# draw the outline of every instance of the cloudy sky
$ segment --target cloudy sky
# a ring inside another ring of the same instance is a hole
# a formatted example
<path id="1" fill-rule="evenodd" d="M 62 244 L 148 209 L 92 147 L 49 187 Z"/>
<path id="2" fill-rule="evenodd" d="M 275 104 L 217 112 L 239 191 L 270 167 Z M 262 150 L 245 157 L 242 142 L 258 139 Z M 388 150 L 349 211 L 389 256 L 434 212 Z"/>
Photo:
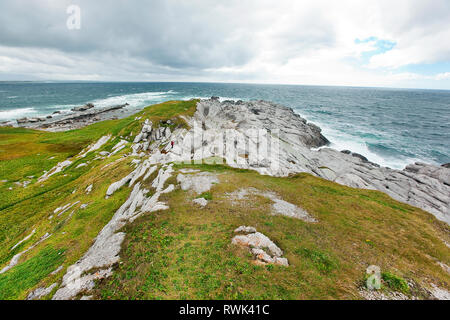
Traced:
<path id="1" fill-rule="evenodd" d="M 200 81 L 372 86 L 431 88 L 450 89 L 450 0 L 316 0 L 312 1 L 290 0 L 111 0 L 107 1 L 71 0 L 0 0 L 0 80 L 88 80 L 111 81 Z M 72 4 L 80 8 L 80 28 L 70 29 L 67 25 L 75 26 L 76 11 L 66 11 Z"/>

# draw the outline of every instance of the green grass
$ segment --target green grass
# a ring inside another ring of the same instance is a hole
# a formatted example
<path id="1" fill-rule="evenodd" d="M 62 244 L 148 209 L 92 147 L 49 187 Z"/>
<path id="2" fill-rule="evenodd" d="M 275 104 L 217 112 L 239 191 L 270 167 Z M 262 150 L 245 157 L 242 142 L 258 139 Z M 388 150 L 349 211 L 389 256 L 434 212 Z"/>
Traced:
<path id="1" fill-rule="evenodd" d="M 38 284 L 41 280 L 47 276 L 59 266 L 64 260 L 64 249 L 56 249 L 52 247 L 46 247 L 34 257 L 14 268 L 10 271 L 0 275 L 0 300 L 12 300 L 21 297 L 23 298 L 23 291 Z"/>
<path id="2" fill-rule="evenodd" d="M 296 254 L 297 254 L 305 258 L 310 260 L 314 267 L 320 272 L 324 274 L 329 274 L 338 267 L 337 264 L 328 254 L 316 249 L 300 248 L 295 250 Z"/>
<path id="3" fill-rule="evenodd" d="M 402 278 L 396 275 L 389 272 L 383 272 L 382 274 L 382 278 L 384 282 L 390 289 L 407 294 L 410 292 L 409 287 L 406 281 Z"/>
<path id="4" fill-rule="evenodd" d="M 194 168 L 219 174 L 221 182 L 213 187 L 209 193 L 215 197 L 208 207 L 200 209 L 192 203 L 193 194 L 179 190 L 163 196 L 170 206 L 170 211 L 159 212 L 142 217 L 126 229 L 127 236 L 121 255 L 123 263 L 118 266 L 112 278 L 100 282 L 95 296 L 105 299 L 361 299 L 358 292 L 367 267 L 373 264 L 381 266 L 382 270 L 399 270 L 409 279 L 421 286 L 426 286 L 431 278 L 447 289 L 450 283 L 449 275 L 434 262 L 435 258 L 446 263 L 450 258 L 448 249 L 442 241 L 448 236 L 448 227 L 421 210 L 400 203 L 379 192 L 349 188 L 305 174 L 284 178 L 262 176 L 252 171 L 232 169 L 226 166 L 192 165 L 176 165 L 175 169 Z M 290 263 L 289 267 L 255 265 L 252 258 L 246 250 L 231 245 L 234 229 L 240 225 L 253 226 L 273 240 L 284 252 Z M 320 221 L 315 225 L 298 220 L 271 214 L 271 202 L 256 196 L 233 206 L 226 195 L 244 186 L 274 191 L 287 201 L 302 207 Z M 385 289 L 395 291 L 404 290 L 391 278 Z"/>
<path id="5" fill-rule="evenodd" d="M 211 201 L 213 200 L 213 196 L 211 192 L 206 192 L 202 194 L 197 198 L 204 198 L 206 200 Z"/>

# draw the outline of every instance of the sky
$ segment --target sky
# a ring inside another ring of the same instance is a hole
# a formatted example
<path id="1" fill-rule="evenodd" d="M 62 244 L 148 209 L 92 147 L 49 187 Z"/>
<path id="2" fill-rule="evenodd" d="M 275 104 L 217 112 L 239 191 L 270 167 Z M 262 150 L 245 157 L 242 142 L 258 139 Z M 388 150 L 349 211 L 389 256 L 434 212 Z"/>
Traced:
<path id="1" fill-rule="evenodd" d="M 154 0 L 150 1 L 136 0 L 0 0 L 0 81 L 22 80 L 147 81 L 182 81 L 361 86 L 443 89 L 450 89 L 450 0 L 316 0 L 312 1 L 292 0 Z"/>

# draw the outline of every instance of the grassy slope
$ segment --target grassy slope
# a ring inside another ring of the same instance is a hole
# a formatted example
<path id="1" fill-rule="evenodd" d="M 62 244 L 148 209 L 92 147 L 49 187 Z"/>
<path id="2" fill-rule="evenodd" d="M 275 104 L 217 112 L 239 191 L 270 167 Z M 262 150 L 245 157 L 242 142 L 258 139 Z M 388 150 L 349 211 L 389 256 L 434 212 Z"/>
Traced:
<path id="1" fill-rule="evenodd" d="M 423 211 L 395 201 L 380 192 L 351 189 L 303 173 L 289 178 L 278 178 L 259 175 L 253 171 L 236 170 L 225 167 L 203 165 L 196 167 L 220 174 L 220 184 L 214 186 L 209 195 L 213 200 L 204 210 L 191 203 L 194 195 L 179 189 L 165 197 L 172 209 L 143 217 L 127 228 L 127 239 L 122 251 L 123 263 L 117 269 L 112 279 L 104 280 L 97 291 L 97 297 L 108 299 L 290 299 L 359 299 L 357 289 L 362 285 L 366 268 L 371 264 L 380 265 L 384 271 L 408 280 L 413 280 L 420 285 L 434 283 L 449 289 L 450 277 L 434 260 L 438 260 L 448 264 L 450 260 L 449 251 L 441 239 L 448 239 L 448 227 Z M 256 266 L 246 251 L 231 245 L 233 230 L 241 225 L 254 226 L 281 247 L 291 264 L 289 268 L 274 266 Z M 271 204 L 269 200 L 259 197 L 233 205 L 226 194 L 242 187 L 250 187 L 274 191 L 287 200 L 302 207 L 319 220 L 319 224 L 311 224 L 298 220 L 271 214 Z M 412 294 L 421 296 L 422 292 L 412 290 Z M 391 286 L 397 285 L 391 281 Z"/>
<path id="2" fill-rule="evenodd" d="M 358 298 L 357 289 L 363 281 L 365 268 L 370 264 L 380 265 L 388 274 L 391 286 L 395 286 L 395 275 L 423 284 L 431 282 L 449 290 L 450 278 L 434 260 L 450 265 L 450 254 L 442 239 L 450 242 L 448 226 L 423 211 L 397 202 L 378 192 L 352 189 L 304 174 L 288 178 L 263 177 L 254 172 L 204 164 L 198 168 L 219 173 L 221 182 L 208 195 L 213 200 L 203 211 L 191 203 L 192 195 L 179 190 L 164 196 L 171 210 L 146 215 L 127 228 L 127 238 L 121 255 L 123 260 L 113 277 L 100 283 L 95 295 L 100 298 L 152 299 L 183 298 L 275 298 L 295 299 L 320 298 Z M 103 199 L 108 185 L 128 174 L 130 158 L 119 160 L 126 150 L 111 158 L 94 161 L 96 154 L 91 154 L 42 184 L 35 183 L 38 177 L 57 163 L 77 154 L 86 146 L 106 134 L 113 134 L 114 139 L 101 149 L 109 151 L 122 137 L 137 134 L 146 118 L 150 118 L 155 124 L 161 119 L 174 119 L 177 126 L 187 126 L 177 115 L 192 115 L 195 110 L 195 102 L 170 102 L 149 107 L 136 115 L 125 119 L 98 123 L 85 128 L 64 133 L 49 133 L 20 129 L 0 128 L 0 180 L 7 179 L 7 183 L 0 183 L 0 268 L 7 264 L 13 255 L 27 248 L 48 231 L 53 236 L 23 256 L 18 266 L 0 276 L 0 299 L 24 298 L 31 289 L 41 285 L 49 285 L 59 280 L 64 273 L 48 275 L 60 265 L 70 266 L 89 248 L 94 238 L 128 196 L 130 189 L 125 187 L 108 200 Z M 277 243 L 284 251 L 291 264 L 290 268 L 254 266 L 246 252 L 230 245 L 234 229 L 241 224 L 254 226 Z M 298 220 L 270 215 L 269 200 L 258 197 L 234 207 L 225 194 L 246 186 L 275 191 L 286 200 L 299 205 L 319 219 L 319 224 L 309 224 Z M 90 204 L 84 211 L 76 208 L 71 219 L 71 210 L 52 220 L 47 219 L 54 209 L 76 201 Z M 11 252 L 11 247 L 35 229 L 37 234 Z M 13 181 L 33 180 L 27 188 L 15 186 Z M 92 194 L 86 195 L 84 191 L 89 184 L 95 185 Z M 75 170 L 77 164 L 91 160 L 89 166 Z M 102 167 L 113 162 L 107 171 Z M 33 175 L 37 178 L 24 178 Z"/>
<path id="3" fill-rule="evenodd" d="M 107 134 L 112 134 L 113 138 L 101 150 L 109 150 L 121 140 L 120 136 L 136 135 L 141 129 L 143 121 L 148 118 L 156 123 L 163 118 L 172 118 L 178 115 L 192 115 L 195 111 L 196 101 L 187 102 L 169 102 L 149 107 L 137 114 L 121 120 L 101 122 L 81 129 L 60 133 L 43 132 L 25 129 L 0 128 L 0 181 L 9 180 L 0 184 L 0 270 L 8 263 L 14 255 L 28 248 L 47 232 L 52 234 L 51 238 L 22 256 L 20 262 L 33 260 L 40 256 L 48 245 L 57 250 L 63 250 L 62 259 L 66 267 L 77 261 L 88 248 L 97 234 L 127 198 L 130 191 L 126 188 L 121 190 L 111 199 L 105 201 L 104 196 L 109 185 L 129 173 L 131 159 L 119 159 L 129 148 L 110 158 L 93 161 L 97 154 L 91 153 L 85 158 L 77 160 L 65 170 L 42 183 L 37 183 L 37 179 L 56 164 L 80 153 L 83 148 Z M 63 273 L 46 278 L 57 266 L 45 273 L 38 273 L 34 281 L 28 281 L 29 275 L 35 273 L 35 263 L 23 263 L 21 269 L 17 267 L 0 276 L 0 299 L 24 298 L 29 290 L 45 278 L 42 285 L 49 285 L 61 277 Z M 55 209 L 80 200 L 71 218 L 72 210 L 50 220 L 48 219 Z M 36 232 L 32 238 L 11 250 L 14 245 L 31 233 L 34 228 Z M 14 183 L 28 180 L 33 182 L 26 189 Z M 86 196 L 85 190 L 90 184 L 94 185 L 92 193 Z M 185 121 L 175 118 L 175 125 L 185 126 Z M 77 164 L 89 162 L 89 166 L 76 169 Z M 79 209 L 80 204 L 90 204 L 84 211 Z M 51 259 L 51 255 L 43 255 L 40 261 Z M 107 170 L 102 169 L 107 163 L 115 163 Z M 10 279 L 21 279 L 21 286 Z M 142 119 L 135 120 L 136 116 Z"/>

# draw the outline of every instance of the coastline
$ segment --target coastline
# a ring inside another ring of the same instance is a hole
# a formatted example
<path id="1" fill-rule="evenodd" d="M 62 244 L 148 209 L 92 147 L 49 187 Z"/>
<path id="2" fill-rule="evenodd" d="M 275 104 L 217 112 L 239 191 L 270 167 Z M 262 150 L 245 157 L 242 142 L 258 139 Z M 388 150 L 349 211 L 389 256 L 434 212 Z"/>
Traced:
<path id="1" fill-rule="evenodd" d="M 122 105 L 118 105 L 102 108 L 98 108 L 91 104 L 87 104 L 83 106 L 72 109 L 70 113 L 63 113 L 60 111 L 56 111 L 52 114 L 44 117 L 28 117 L 0 123 L 0 126 L 18 127 L 39 130 L 43 130 L 51 132 L 56 132 L 67 131 L 77 129 L 99 122 L 109 120 L 114 120 L 126 117 L 136 112 L 126 109 L 129 105 L 126 103 Z"/>
<path id="2" fill-rule="evenodd" d="M 42 216 L 36 232 L 36 246 L 50 237 L 60 245 L 74 242 L 73 231 L 81 224 L 85 226 L 97 225 L 92 238 L 78 240 L 86 244 L 82 251 L 69 252 L 71 262 L 60 269 L 58 261 L 51 269 L 65 271 L 50 281 L 53 299 L 72 299 L 82 292 L 83 298 L 98 294 L 93 284 L 95 280 L 111 277 L 119 270 L 111 268 L 118 262 L 127 261 L 120 252 L 128 233 L 120 232 L 126 224 L 132 228 L 136 219 L 167 218 L 166 210 L 174 211 L 175 218 L 168 225 L 183 221 L 177 214 L 184 211 L 189 221 L 198 220 L 202 225 L 207 218 L 212 222 L 223 221 L 229 228 L 225 230 L 211 229 L 213 233 L 228 236 L 240 225 L 255 226 L 276 241 L 287 253 L 289 268 L 297 270 L 295 251 L 309 241 L 304 237 L 310 232 L 311 241 L 326 241 L 318 245 L 324 250 L 329 250 L 342 261 L 355 256 L 355 272 L 348 280 L 354 284 L 375 254 L 384 257 L 397 256 L 408 264 L 402 270 L 412 271 L 408 258 L 417 254 L 417 240 L 429 244 L 431 229 L 433 245 L 420 250 L 432 255 L 437 249 L 444 253 L 448 242 L 448 221 L 440 222 L 431 215 L 439 219 L 439 201 L 450 202 L 446 193 L 450 187 L 441 181 L 450 170 L 431 166 L 416 166 L 404 171 L 382 168 L 351 152 L 342 152 L 324 147 L 328 142 L 317 125 L 309 123 L 290 108 L 261 100 L 250 102 L 220 101 L 213 99 L 187 102 L 173 101 L 147 108 L 141 114 L 129 117 L 129 121 L 108 121 L 92 129 L 89 142 L 71 155 L 62 154 L 51 164 L 54 152 L 43 154 L 44 166 L 37 166 L 29 183 L 18 185 L 12 180 L 3 186 L 8 194 L 20 196 L 26 192 L 38 192 L 62 183 L 64 193 L 51 192 L 53 201 L 45 200 L 44 207 L 36 209 Z M 264 150 L 264 145 L 248 149 L 248 157 L 235 144 L 235 137 L 252 139 L 255 127 L 280 141 L 280 157 Z M 437 262 L 414 260 L 414 270 L 427 270 L 427 275 L 442 272 L 436 262 L 449 263 L 438 255 Z M 226 165 L 202 164 L 202 160 L 221 156 L 215 147 L 221 142 L 234 147 L 234 151 L 223 153 Z M 274 201 L 273 208 L 278 208 L 285 217 L 275 217 L 273 211 L 260 212 L 267 200 Z M 434 287 L 427 277 L 421 287 L 430 288 L 418 297 L 440 297 L 432 291 Z M 64 139 L 65 134 L 29 132 L 45 138 L 34 143 L 40 145 L 50 137 Z M 17 232 L 5 248 L 11 247 L 27 235 Z M 299 230 L 304 230 L 299 238 L 286 242 L 283 237 Z M 94 223 L 99 212 L 108 212 L 110 220 Z M 67 134 L 83 139 L 84 130 L 75 130 Z M 35 299 L 34 291 L 23 290 L 23 298 Z M 225 141 L 223 134 L 228 129 L 235 136 Z M 200 204 L 190 192 L 191 188 L 199 197 L 206 196 Z M 23 211 L 23 205 L 14 206 L 14 216 Z M 408 254 L 399 254 L 397 246 L 410 249 Z M 355 287 L 355 296 L 369 297 Z M 14 270 L 17 259 L 4 266 Z M 264 157 L 255 160 L 252 154 L 255 150 Z M 19 129 L 15 136 L 29 139 Z M 391 267 L 381 264 L 381 269 L 389 271 Z M 258 203 L 252 212 L 248 205 Z M 235 207 L 242 196 L 242 207 Z M 298 258 L 302 261 L 306 258 L 300 253 Z M 417 296 L 415 291 L 410 295 L 414 300 Z M 207 189 L 195 189 L 207 185 Z M 191 219 L 197 213 L 199 219 Z M 197 165 L 191 160 L 199 160 Z"/>

